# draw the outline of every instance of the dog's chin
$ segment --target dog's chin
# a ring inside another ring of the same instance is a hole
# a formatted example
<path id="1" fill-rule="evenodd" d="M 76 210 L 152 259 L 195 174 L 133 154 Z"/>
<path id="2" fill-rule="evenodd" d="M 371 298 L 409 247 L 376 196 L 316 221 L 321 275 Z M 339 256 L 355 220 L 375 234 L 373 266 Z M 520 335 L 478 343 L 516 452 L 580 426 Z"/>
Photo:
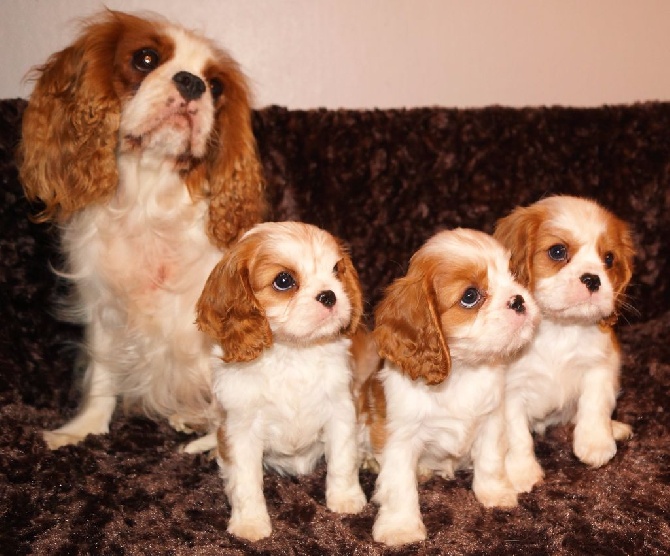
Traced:
<path id="1" fill-rule="evenodd" d="M 336 339 L 341 336 L 343 330 L 348 323 L 339 318 L 333 317 L 311 326 L 309 322 L 305 322 L 302 326 L 288 326 L 272 327 L 273 338 L 275 342 L 282 343 L 294 346 L 308 346 L 328 343 Z"/>
<path id="2" fill-rule="evenodd" d="M 596 324 L 609 317 L 612 313 L 611 307 L 605 307 L 597 303 L 591 302 L 584 302 L 564 307 L 548 306 L 543 306 L 541 302 L 538 302 L 545 318 L 568 325 L 572 324 L 579 325 L 591 325 Z"/>

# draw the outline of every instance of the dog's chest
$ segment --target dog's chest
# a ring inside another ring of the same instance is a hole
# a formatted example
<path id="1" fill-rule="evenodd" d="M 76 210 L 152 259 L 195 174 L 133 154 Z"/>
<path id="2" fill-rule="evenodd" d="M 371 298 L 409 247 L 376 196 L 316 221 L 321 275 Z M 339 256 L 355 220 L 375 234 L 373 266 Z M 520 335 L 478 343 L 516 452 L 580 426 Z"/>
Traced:
<path id="1" fill-rule="evenodd" d="M 336 407 L 346 405 L 345 400 L 349 400 L 353 414 L 353 404 L 349 390 L 350 373 L 348 365 L 348 342 L 339 340 L 328 346 L 295 349 L 275 345 L 262 358 L 243 368 L 228 369 L 224 367 L 215 381 L 217 397 L 231 419 L 236 420 L 246 414 L 262 432 L 266 452 L 288 455 L 300 453 L 322 439 L 324 427 L 333 416 Z"/>
<path id="2" fill-rule="evenodd" d="M 94 290 L 122 302 L 131 312 L 134 306 L 140 313 L 149 314 L 154 308 L 169 299 L 177 301 L 180 296 L 192 297 L 200 290 L 209 272 L 221 254 L 210 242 L 205 232 L 206 204 L 192 202 L 185 190 L 160 204 L 156 198 L 144 199 L 139 202 L 98 207 L 82 217 L 79 229 L 70 234 L 69 252 L 74 272 L 94 285 Z"/>

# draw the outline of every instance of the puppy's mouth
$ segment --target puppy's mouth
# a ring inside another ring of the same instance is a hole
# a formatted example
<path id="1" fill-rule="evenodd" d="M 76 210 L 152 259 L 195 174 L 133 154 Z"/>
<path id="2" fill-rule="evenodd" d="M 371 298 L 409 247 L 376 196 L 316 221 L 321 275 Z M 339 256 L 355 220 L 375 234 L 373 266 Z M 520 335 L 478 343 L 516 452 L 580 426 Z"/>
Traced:
<path id="1" fill-rule="evenodd" d="M 147 118 L 141 126 L 127 132 L 123 135 L 122 150 L 131 151 L 151 150 L 161 152 L 169 157 L 179 158 L 188 157 L 192 155 L 197 158 L 203 155 L 206 142 L 200 120 L 198 107 L 192 102 L 186 103 L 175 103 L 168 100 L 163 108 Z"/>

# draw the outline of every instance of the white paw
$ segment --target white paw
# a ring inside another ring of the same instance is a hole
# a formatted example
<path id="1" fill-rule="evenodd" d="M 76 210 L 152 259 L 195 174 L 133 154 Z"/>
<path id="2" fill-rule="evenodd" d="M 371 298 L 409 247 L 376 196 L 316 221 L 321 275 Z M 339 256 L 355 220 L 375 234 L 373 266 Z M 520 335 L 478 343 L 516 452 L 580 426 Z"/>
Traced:
<path id="1" fill-rule="evenodd" d="M 515 491 L 519 493 L 530 492 L 535 485 L 542 481 L 544 473 L 538 462 L 531 456 L 508 454 L 505 464 L 507 474 L 510 482 Z"/>
<path id="2" fill-rule="evenodd" d="M 620 441 L 627 440 L 632 437 L 633 433 L 632 427 L 629 425 L 612 419 L 611 423 L 613 436 L 615 440 Z"/>
<path id="3" fill-rule="evenodd" d="M 328 492 L 326 496 L 327 500 L 326 505 L 332 512 L 347 514 L 355 514 L 360 512 L 367 503 L 366 498 L 360 486 L 357 483 L 355 486 L 343 492 Z"/>
<path id="4" fill-rule="evenodd" d="M 484 507 L 491 508 L 497 507 L 502 508 L 511 508 L 517 506 L 518 502 L 517 491 L 509 484 L 501 483 L 499 484 L 489 484 L 484 487 L 480 486 L 473 488 L 476 498 Z"/>
<path id="5" fill-rule="evenodd" d="M 615 455 L 617 450 L 616 443 L 613 437 L 605 434 L 596 434 L 582 431 L 579 427 L 575 428 L 573 447 L 575 455 L 585 464 L 595 467 L 599 467 L 605 464 Z"/>
<path id="6" fill-rule="evenodd" d="M 216 433 L 213 432 L 189 442 L 179 449 L 185 453 L 194 454 L 212 451 L 217 448 L 217 442 Z"/>
<path id="7" fill-rule="evenodd" d="M 87 434 L 74 434 L 63 432 L 62 433 L 60 429 L 52 431 L 43 431 L 43 438 L 49 449 L 55 450 L 63 446 L 71 445 L 75 445 L 84 440 Z"/>
<path id="8" fill-rule="evenodd" d="M 422 541 L 426 539 L 426 529 L 420 517 L 406 520 L 390 520 L 378 517 L 373 526 L 372 534 L 375 541 L 383 543 L 390 546 L 397 546 Z"/>
<path id="9" fill-rule="evenodd" d="M 227 531 L 231 534 L 243 539 L 253 542 L 267 537 L 271 534 L 272 530 L 270 519 L 268 515 L 260 515 L 256 516 L 232 516 L 228 525 Z"/>

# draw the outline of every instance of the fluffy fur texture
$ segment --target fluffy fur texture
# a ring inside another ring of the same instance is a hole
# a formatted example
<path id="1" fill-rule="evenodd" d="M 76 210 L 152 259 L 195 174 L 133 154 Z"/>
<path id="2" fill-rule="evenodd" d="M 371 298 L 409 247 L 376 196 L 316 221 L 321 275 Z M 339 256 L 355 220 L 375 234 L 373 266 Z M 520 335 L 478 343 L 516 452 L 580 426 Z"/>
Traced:
<path id="1" fill-rule="evenodd" d="M 76 299 L 69 315 L 85 325 L 90 362 L 86 371 L 84 399 L 78 416 L 60 428 L 44 434 L 50 448 L 78 442 L 89 434 L 106 433 L 118 396 L 152 415 L 168 417 L 176 428 L 208 428 L 210 395 L 209 344 L 194 324 L 194 305 L 209 273 L 224 249 L 263 216 L 263 182 L 251 127 L 248 87 L 235 61 L 205 38 L 164 21 L 109 11 L 87 23 L 78 39 L 37 70 L 37 82 L 24 116 L 20 171 L 27 198 L 42 202 L 41 220 L 54 220 L 62 227 L 62 248 L 67 262 L 63 274 L 74 283 Z"/>
<path id="2" fill-rule="evenodd" d="M 311 472 L 325 453 L 327 463 L 326 504 L 330 510 L 345 513 L 358 513 L 367 502 L 358 481 L 355 410 L 351 393 L 351 334 L 357 329 L 362 313 L 362 301 L 358 277 L 349 256 L 338 241 L 325 231 L 306 223 L 262 223 L 247 233 L 227 254 L 211 273 L 197 306 L 199 326 L 216 340 L 218 345 L 213 357 L 214 391 L 222 416 L 218 434 L 218 460 L 231 508 L 228 532 L 245 539 L 256 540 L 268 536 L 272 529 L 263 494 L 263 464 L 283 474 L 297 475 Z"/>
<path id="3" fill-rule="evenodd" d="M 495 236 L 511 250 L 513 272 L 532 292 L 544 316 L 533 342 L 511 366 L 507 374 L 506 397 L 507 426 L 510 446 L 506 461 L 509 476 L 518 492 L 529 491 L 544 475 L 535 457 L 531 432 L 544 432 L 547 426 L 559 423 L 574 423 L 573 451 L 582 462 L 598 467 L 606 463 L 616 454 L 616 441 L 631 436 L 631 427 L 611 419 L 619 386 L 620 350 L 612 327 L 625 301 L 624 291 L 631 278 L 634 250 L 627 225 L 594 202 L 587 199 L 567 196 L 554 196 L 542 200 L 528 207 L 516 209 L 498 223 Z"/>
<path id="4" fill-rule="evenodd" d="M 394 545 L 425 539 L 426 531 L 420 515 L 416 476 L 434 473 L 451 478 L 457 468 L 472 465 L 474 469 L 473 490 L 478 500 L 486 506 L 514 507 L 518 499 L 504 472 L 505 441 L 503 403 L 504 373 L 510 358 L 531 339 L 537 321 L 538 311 L 527 290 L 514 280 L 509 270 L 509 253 L 490 236 L 473 230 L 457 229 L 436 234 L 413 256 L 406 276 L 395 281 L 387 291 L 375 314 L 374 337 L 385 363 L 381 371 L 373 375 L 364 386 L 361 420 L 368 430 L 370 447 L 380 466 L 374 499 L 381 506 L 372 531 L 375 540 Z"/>

